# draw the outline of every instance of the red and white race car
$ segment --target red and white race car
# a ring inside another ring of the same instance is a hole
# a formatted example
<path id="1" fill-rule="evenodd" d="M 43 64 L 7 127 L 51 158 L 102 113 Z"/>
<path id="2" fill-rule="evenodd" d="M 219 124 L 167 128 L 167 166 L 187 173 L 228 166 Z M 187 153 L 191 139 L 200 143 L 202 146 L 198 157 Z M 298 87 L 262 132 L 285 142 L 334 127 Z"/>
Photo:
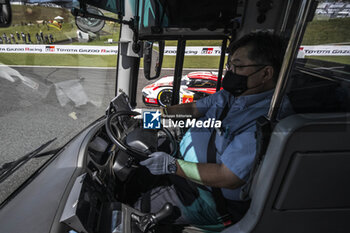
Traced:
<path id="1" fill-rule="evenodd" d="M 192 72 L 182 77 L 180 89 L 180 103 L 194 102 L 193 101 L 207 96 L 216 92 L 217 76 L 217 72 L 199 71 L 197 72 Z M 151 105 L 166 106 L 170 104 L 172 96 L 173 76 L 165 76 L 154 83 L 146 86 L 142 89 L 143 101 L 147 105 Z"/>

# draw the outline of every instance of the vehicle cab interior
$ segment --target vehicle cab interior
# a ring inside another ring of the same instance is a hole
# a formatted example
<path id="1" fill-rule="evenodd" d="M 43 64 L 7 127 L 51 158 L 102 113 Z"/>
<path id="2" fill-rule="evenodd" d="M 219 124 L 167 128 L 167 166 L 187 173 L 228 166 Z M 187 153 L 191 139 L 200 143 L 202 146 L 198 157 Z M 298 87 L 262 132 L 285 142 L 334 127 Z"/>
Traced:
<path id="1" fill-rule="evenodd" d="M 128 1 L 100 1 L 80 0 L 72 12 L 75 16 L 106 21 L 113 20 L 121 24 L 116 80 L 116 97 L 110 102 L 105 115 L 98 119 L 77 135 L 59 151 L 34 175 L 2 204 L 0 210 L 0 232 L 101 233 L 182 232 L 216 232 L 196 226 L 180 226 L 163 225 L 162 221 L 173 209 L 170 203 L 155 213 L 144 213 L 130 206 L 134 199 L 134 190 L 128 185 L 136 180 L 135 176 L 140 175 L 139 163 L 154 151 L 164 151 L 176 157 L 183 132 L 177 129 L 143 130 L 142 116 L 137 105 L 137 86 L 140 71 L 149 81 L 158 78 L 161 72 L 165 41 L 177 41 L 177 51 L 174 69 L 171 105 L 178 104 L 187 40 L 219 40 L 221 44 L 221 53 L 217 71 L 216 91 L 220 90 L 227 55 L 226 51 L 230 44 L 247 33 L 261 30 L 275 33 L 288 39 L 288 45 L 268 114 L 257 119 L 256 128 L 257 151 L 253 167 L 241 193 L 242 200 L 251 200 L 249 208 L 242 219 L 224 229 L 225 233 L 305 232 L 326 233 L 330 232 L 345 233 L 350 231 L 348 220 L 350 216 L 350 131 L 350 65 L 345 63 L 299 56 L 308 26 L 314 19 L 318 1 L 310 0 L 290 0 L 286 1 L 264 0 L 211 0 L 171 1 L 166 0 Z M 295 114 L 283 119 L 278 118 L 282 102 L 288 96 Z M 97 14 L 88 10 L 91 6 L 119 14 L 117 19 Z M 204 87 L 213 87 L 213 82 L 197 82 Z M 159 53 L 158 58 L 152 57 L 153 49 Z M 190 84 L 196 87 L 196 79 Z"/>

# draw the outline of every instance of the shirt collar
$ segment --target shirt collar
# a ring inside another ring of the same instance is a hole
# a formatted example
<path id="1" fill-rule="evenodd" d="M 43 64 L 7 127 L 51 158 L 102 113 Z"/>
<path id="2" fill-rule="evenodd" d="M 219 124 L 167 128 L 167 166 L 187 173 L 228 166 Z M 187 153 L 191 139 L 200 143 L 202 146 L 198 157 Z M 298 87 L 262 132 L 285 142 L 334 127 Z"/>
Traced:
<path id="1" fill-rule="evenodd" d="M 247 107 L 251 105 L 253 105 L 265 99 L 271 99 L 272 96 L 274 92 L 274 89 L 260 93 L 243 96 L 239 96 L 231 99 L 231 105 L 235 105 L 240 107 L 242 108 Z"/>

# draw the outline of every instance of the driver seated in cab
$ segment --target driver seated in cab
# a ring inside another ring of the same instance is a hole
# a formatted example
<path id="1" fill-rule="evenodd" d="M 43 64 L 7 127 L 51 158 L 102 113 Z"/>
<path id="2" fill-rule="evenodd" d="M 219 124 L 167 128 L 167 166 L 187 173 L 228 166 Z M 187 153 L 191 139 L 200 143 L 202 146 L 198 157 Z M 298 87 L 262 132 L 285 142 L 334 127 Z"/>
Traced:
<path id="1" fill-rule="evenodd" d="M 166 114 L 176 114 L 191 115 L 199 120 L 205 121 L 211 117 L 221 121 L 221 128 L 214 128 L 194 127 L 189 129 L 184 136 L 180 144 L 181 159 L 177 159 L 164 152 L 155 152 L 147 159 L 139 163 L 148 169 L 150 173 L 143 176 L 139 184 L 149 191 L 135 202 L 134 207 L 143 211 L 157 212 L 165 203 L 170 202 L 175 207 L 173 213 L 163 222 L 174 224 L 188 224 L 195 225 L 213 230 L 221 230 L 227 225 L 237 222 L 244 214 L 249 207 L 249 201 L 240 199 L 240 190 L 247 180 L 256 154 L 255 121 L 260 115 L 267 115 L 285 51 L 285 41 L 278 36 L 265 32 L 249 33 L 229 46 L 230 57 L 226 67 L 226 72 L 222 82 L 223 90 L 193 103 L 182 104 L 169 107 L 163 109 Z M 282 105 L 282 110 L 279 114 L 280 119 L 292 113 L 289 101 L 285 98 Z"/>

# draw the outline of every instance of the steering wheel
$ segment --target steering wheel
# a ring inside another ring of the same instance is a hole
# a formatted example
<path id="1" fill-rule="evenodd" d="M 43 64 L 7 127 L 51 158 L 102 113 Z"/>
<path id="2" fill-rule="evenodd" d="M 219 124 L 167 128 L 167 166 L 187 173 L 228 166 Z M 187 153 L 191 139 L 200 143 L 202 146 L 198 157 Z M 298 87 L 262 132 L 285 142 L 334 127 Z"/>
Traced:
<path id="1" fill-rule="evenodd" d="M 140 149 L 126 144 L 125 140 L 132 131 L 139 129 L 143 130 L 142 127 L 142 119 L 135 119 L 134 117 L 141 114 L 134 111 L 114 111 L 109 109 L 107 113 L 107 120 L 105 125 L 106 131 L 108 135 L 111 140 L 118 148 L 126 153 L 138 162 L 147 159 L 151 153 L 155 152 L 158 148 L 147 148 L 142 150 Z M 157 143 L 159 139 L 159 133 L 162 132 L 170 142 L 172 150 L 170 154 L 173 156 L 176 156 L 178 149 L 178 145 L 174 137 L 171 132 L 167 129 L 161 126 L 162 128 L 157 130 Z M 143 131 L 146 132 L 146 130 Z"/>

